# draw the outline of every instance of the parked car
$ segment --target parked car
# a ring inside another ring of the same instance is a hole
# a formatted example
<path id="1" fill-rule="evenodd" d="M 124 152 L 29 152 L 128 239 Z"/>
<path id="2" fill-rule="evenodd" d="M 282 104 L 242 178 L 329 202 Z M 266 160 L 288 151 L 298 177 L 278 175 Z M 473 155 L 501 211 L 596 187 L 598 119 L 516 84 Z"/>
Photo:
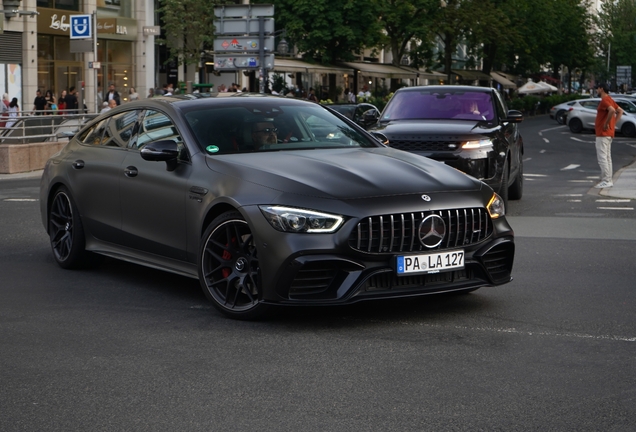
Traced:
<path id="1" fill-rule="evenodd" d="M 234 318 L 251 319 L 271 311 L 274 305 L 335 305 L 375 299 L 416 296 L 444 292 L 468 292 L 483 286 L 501 285 L 510 281 L 515 249 L 513 231 L 506 220 L 503 199 L 484 183 L 433 160 L 386 147 L 356 124 L 318 104 L 291 98 L 248 96 L 217 98 L 158 97 L 124 104 L 92 120 L 46 163 L 41 182 L 41 219 L 49 236 L 54 260 L 63 268 L 81 267 L 99 254 L 199 279 L 204 292 L 218 310 Z"/>
<path id="2" fill-rule="evenodd" d="M 468 86 L 445 86 L 405 87 L 397 90 L 381 114 L 380 120 L 370 131 L 382 134 L 390 147 L 411 152 L 443 162 L 487 183 L 506 201 L 521 199 L 523 192 L 523 141 L 517 124 L 523 120 L 522 112 L 507 109 L 505 101 L 494 88 Z"/>
<path id="3" fill-rule="evenodd" d="M 573 106 L 577 101 L 571 101 L 559 104 L 552 107 L 549 112 L 550 118 L 556 120 L 558 124 L 566 124 L 567 115 L 569 108 Z"/>
<path id="4" fill-rule="evenodd" d="M 567 116 L 567 124 L 572 133 L 580 133 L 586 130 L 594 130 L 594 127 L 598 106 L 601 100 L 600 97 L 577 101 L 569 110 Z M 636 136 L 636 105 L 633 101 L 623 98 L 614 98 L 615 102 L 625 111 L 616 124 L 615 129 L 625 136 L 632 137 Z"/>
<path id="5" fill-rule="evenodd" d="M 374 105 L 367 103 L 343 103 L 341 104 L 329 104 L 328 107 L 342 114 L 364 128 L 367 129 L 377 123 L 381 112 Z"/>

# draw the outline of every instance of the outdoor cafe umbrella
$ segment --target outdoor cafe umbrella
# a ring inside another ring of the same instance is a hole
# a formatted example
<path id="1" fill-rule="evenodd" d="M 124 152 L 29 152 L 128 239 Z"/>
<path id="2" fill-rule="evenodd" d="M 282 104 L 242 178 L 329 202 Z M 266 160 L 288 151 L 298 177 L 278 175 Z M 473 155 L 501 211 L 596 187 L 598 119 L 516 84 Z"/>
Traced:
<path id="1" fill-rule="evenodd" d="M 530 78 L 527 83 L 526 83 L 517 90 L 519 94 L 543 93 L 550 92 L 554 92 L 558 90 L 557 88 L 551 85 L 544 82 L 533 82 Z"/>

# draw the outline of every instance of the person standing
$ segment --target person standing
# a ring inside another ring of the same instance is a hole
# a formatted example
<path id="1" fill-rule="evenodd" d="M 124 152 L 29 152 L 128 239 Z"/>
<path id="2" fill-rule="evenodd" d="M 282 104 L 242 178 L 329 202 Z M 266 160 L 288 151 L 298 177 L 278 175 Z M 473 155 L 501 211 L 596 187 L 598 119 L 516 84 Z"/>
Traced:
<path id="1" fill-rule="evenodd" d="M 65 114 L 67 91 L 65 90 L 64 89 L 61 93 L 60 97 L 58 99 L 58 109 L 60 114 Z"/>
<path id="2" fill-rule="evenodd" d="M 58 107 L 56 103 L 56 99 L 51 90 L 47 90 L 45 94 L 46 106 L 46 110 L 49 111 L 55 111 L 59 108 Z M 52 114 L 48 112 L 47 112 L 47 114 Z"/>
<path id="3" fill-rule="evenodd" d="M 139 100 L 139 95 L 136 91 L 134 87 L 130 87 L 129 90 L 129 101 L 132 101 Z"/>
<path id="4" fill-rule="evenodd" d="M 66 108 L 67 111 L 71 114 L 77 114 L 78 112 L 78 101 L 75 90 L 75 86 L 71 87 L 70 86 L 69 92 L 65 98 Z"/>
<path id="5" fill-rule="evenodd" d="M 9 95 L 6 93 L 4 93 L 2 98 L 2 102 L 0 105 L 1 116 L 0 117 L 0 128 L 5 127 L 6 123 L 6 119 L 9 115 L 9 111 L 8 110 L 10 102 L 9 99 Z M 3 132 L 1 131 L 0 131 L 1 134 Z"/>
<path id="6" fill-rule="evenodd" d="M 13 126 L 17 121 L 18 113 L 20 109 L 18 103 L 18 99 L 14 97 L 11 101 L 8 108 L 9 118 L 9 119 L 6 124 L 6 127 L 9 128 Z"/>
<path id="7" fill-rule="evenodd" d="M 607 84 L 601 83 L 597 85 L 597 91 L 601 99 L 597 111 L 595 122 L 596 148 L 598 162 L 601 170 L 601 182 L 596 185 L 595 188 L 609 188 L 613 186 L 613 170 L 611 152 L 611 145 L 615 132 L 615 126 L 617 121 L 621 118 L 623 111 L 609 95 L 609 88 Z"/>
<path id="8" fill-rule="evenodd" d="M 39 88 L 36 92 L 36 96 L 34 100 L 33 110 L 36 116 L 37 115 L 43 115 L 45 109 L 47 105 L 47 102 L 44 96 L 43 97 Z"/>
<path id="9" fill-rule="evenodd" d="M 106 96 L 105 100 L 106 102 L 110 102 L 113 98 L 118 106 L 121 104 L 120 94 L 116 91 L 114 83 L 109 85 L 109 90 Z"/>

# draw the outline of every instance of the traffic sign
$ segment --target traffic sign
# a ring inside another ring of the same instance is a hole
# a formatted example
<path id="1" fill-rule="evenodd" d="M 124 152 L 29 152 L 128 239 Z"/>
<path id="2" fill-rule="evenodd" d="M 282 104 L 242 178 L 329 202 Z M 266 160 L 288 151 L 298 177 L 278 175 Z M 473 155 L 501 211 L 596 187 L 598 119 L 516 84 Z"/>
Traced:
<path id="1" fill-rule="evenodd" d="M 233 53 L 238 52 L 257 52 L 261 49 L 258 36 L 252 37 L 229 36 L 231 37 L 219 37 L 214 40 L 214 51 L 219 52 L 229 52 Z M 264 49 L 270 52 L 274 51 L 274 36 L 269 36 L 264 38 Z"/>
<path id="2" fill-rule="evenodd" d="M 216 70 L 227 70 L 252 69 L 256 69 L 260 68 L 259 55 L 254 55 L 245 54 L 241 55 L 214 55 L 214 66 Z M 274 68 L 274 54 L 269 54 L 265 56 L 264 68 L 269 70 Z"/>
<path id="3" fill-rule="evenodd" d="M 222 5 L 214 8 L 215 17 L 256 17 L 263 16 L 268 17 L 274 16 L 274 5 L 270 4 L 249 4 L 245 5 L 241 4 L 242 5 Z"/>
<path id="4" fill-rule="evenodd" d="M 216 35 L 232 35 L 259 34 L 259 20 L 247 18 L 245 19 L 229 19 L 215 20 L 214 23 Z M 275 27 L 274 22 L 274 18 L 264 18 L 264 33 L 269 34 L 273 33 Z"/>
<path id="5" fill-rule="evenodd" d="M 88 39 L 92 38 L 92 15 L 70 15 L 70 39 Z"/>

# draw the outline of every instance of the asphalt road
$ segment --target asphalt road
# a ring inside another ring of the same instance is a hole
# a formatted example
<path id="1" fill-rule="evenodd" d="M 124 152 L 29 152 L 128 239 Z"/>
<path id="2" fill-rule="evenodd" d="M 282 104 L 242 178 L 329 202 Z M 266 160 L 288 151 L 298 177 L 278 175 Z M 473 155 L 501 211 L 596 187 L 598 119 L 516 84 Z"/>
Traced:
<path id="1" fill-rule="evenodd" d="M 599 176 L 591 136 L 574 136 L 543 115 L 521 123 L 526 145 L 524 199 L 510 204 L 511 223 L 517 234 L 514 281 L 502 287 L 484 288 L 468 295 L 427 297 L 415 300 L 365 303 L 351 307 L 283 310 L 279 316 L 264 322 L 237 322 L 222 317 L 206 302 L 197 281 L 109 259 L 94 270 L 64 271 L 54 263 L 38 212 L 38 179 L 0 180 L 0 431 L 448 431 L 634 431 L 636 422 L 636 285 L 635 281 L 636 217 L 633 201 L 607 203 L 591 188 Z M 615 169 L 636 159 L 636 140 L 618 138 L 613 146 Z"/>

